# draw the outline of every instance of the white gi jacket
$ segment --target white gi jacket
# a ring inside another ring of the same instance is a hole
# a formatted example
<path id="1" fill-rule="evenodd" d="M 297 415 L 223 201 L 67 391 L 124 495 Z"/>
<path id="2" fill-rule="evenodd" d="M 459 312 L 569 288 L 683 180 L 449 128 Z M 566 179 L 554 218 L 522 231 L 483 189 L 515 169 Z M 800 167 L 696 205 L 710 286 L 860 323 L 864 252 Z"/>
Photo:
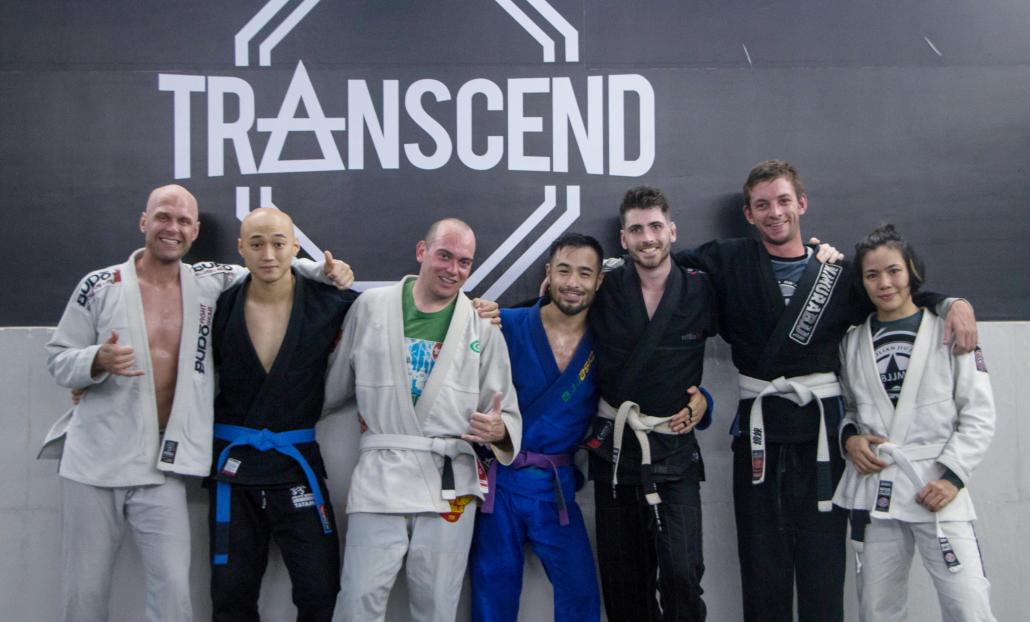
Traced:
<path id="1" fill-rule="evenodd" d="M 326 381 L 325 413 L 336 410 L 352 397 L 356 397 L 358 412 L 369 428 L 362 436 L 362 450 L 352 475 L 346 512 L 404 513 L 449 512 L 452 508 L 442 494 L 441 475 L 444 459 L 440 453 L 420 449 L 370 448 L 366 445 L 388 435 L 437 439 L 437 443 L 456 446 L 466 452 L 472 447 L 459 437 L 467 431 L 472 412 L 488 412 L 495 393 L 502 393 L 502 418 L 512 445 L 510 452 L 491 444 L 494 455 L 503 464 L 510 464 L 520 450 L 521 422 L 505 341 L 499 329 L 477 316 L 468 298 L 459 292 L 445 341 L 416 406 L 413 402 L 405 359 L 402 306 L 403 282 L 363 292 L 349 311 Z M 477 461 L 469 452 L 453 456 L 454 493 L 484 498 Z"/>
<path id="2" fill-rule="evenodd" d="M 924 482 L 940 479 L 945 466 L 966 484 L 953 501 L 937 513 L 941 521 L 970 521 L 976 518 L 968 487 L 972 472 L 981 460 L 993 436 L 995 415 L 992 391 L 980 350 L 955 356 L 943 342 L 945 322 L 927 308 L 923 315 L 896 410 L 892 404 L 881 381 L 874 355 L 870 319 L 850 330 L 841 343 L 841 384 L 846 404 L 846 413 L 841 429 L 852 423 L 860 433 L 880 435 L 900 447 Z M 933 522 L 936 515 L 917 503 L 915 497 L 919 491 L 896 463 L 877 473 L 862 476 L 849 460 L 832 502 L 842 508 L 870 510 L 872 518 L 893 519 L 911 522 Z M 892 482 L 888 511 L 876 505 L 881 482 Z"/>
<path id="3" fill-rule="evenodd" d="M 212 456 L 214 369 L 211 359 L 211 324 L 219 294 L 248 271 L 240 266 L 206 262 L 194 265 L 179 263 L 183 310 L 176 387 L 171 411 L 163 438 L 159 435 L 151 356 L 134 260 L 143 250 L 138 249 L 124 263 L 88 273 L 78 284 L 47 347 L 47 366 L 59 385 L 72 389 L 88 388 L 77 405 L 67 412 L 52 426 L 45 439 L 39 458 L 60 458 L 59 474 L 74 481 L 99 487 L 119 487 L 161 484 L 165 479 L 164 472 L 200 476 L 209 475 Z M 113 329 L 119 333 L 119 344 L 134 347 L 137 368 L 145 372 L 141 377 L 127 377 L 103 373 L 95 379 L 89 373 L 98 348 L 110 337 Z M 321 265 L 304 259 L 295 265 L 306 276 L 321 278 Z"/>

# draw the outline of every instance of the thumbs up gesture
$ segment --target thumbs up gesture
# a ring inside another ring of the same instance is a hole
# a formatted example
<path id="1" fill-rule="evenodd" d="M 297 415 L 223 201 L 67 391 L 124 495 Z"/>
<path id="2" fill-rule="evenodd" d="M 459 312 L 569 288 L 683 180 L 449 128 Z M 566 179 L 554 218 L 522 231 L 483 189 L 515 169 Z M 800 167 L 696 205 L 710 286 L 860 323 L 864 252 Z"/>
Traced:
<path id="1" fill-rule="evenodd" d="M 323 270 L 325 276 L 332 280 L 337 288 L 343 290 L 350 288 L 353 284 L 354 280 L 354 275 L 350 266 L 341 260 L 334 259 L 330 251 L 325 250 Z"/>
<path id="2" fill-rule="evenodd" d="M 112 330 L 111 336 L 103 343 L 97 351 L 91 367 L 91 375 L 95 377 L 104 372 L 114 375 L 132 377 L 145 375 L 142 370 L 134 369 L 135 365 L 134 349 L 130 346 L 118 345 L 119 337 L 117 331 Z"/>
<path id="3" fill-rule="evenodd" d="M 486 413 L 474 412 L 471 417 L 469 429 L 461 438 L 471 443 L 497 443 L 504 440 L 508 434 L 501 417 L 501 408 L 502 394 L 498 392 L 493 397 L 490 410 Z"/>

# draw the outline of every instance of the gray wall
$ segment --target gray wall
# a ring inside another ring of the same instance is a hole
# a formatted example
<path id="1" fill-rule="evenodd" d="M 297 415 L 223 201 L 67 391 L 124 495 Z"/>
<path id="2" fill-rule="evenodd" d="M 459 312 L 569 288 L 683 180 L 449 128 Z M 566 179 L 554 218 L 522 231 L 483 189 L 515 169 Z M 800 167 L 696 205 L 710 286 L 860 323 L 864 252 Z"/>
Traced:
<path id="1" fill-rule="evenodd" d="M 59 587 L 61 514 L 56 462 L 33 460 L 45 432 L 67 405 L 67 395 L 54 384 L 45 369 L 43 346 L 52 330 L 42 329 L 0 329 L 0 349 L 6 362 L 0 369 L 0 430 L 0 473 L 0 593 L 4 621 L 25 622 L 54 619 L 57 610 L 56 591 Z M 1026 418 L 1024 370 L 1030 367 L 1030 322 L 989 322 L 980 324 L 981 338 L 997 403 L 997 429 L 990 452 L 976 472 L 972 489 L 979 517 L 976 527 L 992 589 L 993 610 L 999 620 L 1021 620 L 1025 614 L 1025 586 L 1029 584 L 1030 541 L 1025 536 L 1025 518 L 1030 512 L 1030 467 L 1025 449 L 1030 445 L 1030 419 Z M 702 487 L 706 573 L 702 581 L 712 622 L 741 619 L 731 492 L 731 460 L 727 430 L 737 394 L 728 347 L 719 340 L 710 340 L 704 383 L 713 389 L 717 404 L 715 424 L 700 436 L 709 479 Z M 349 472 L 357 458 L 355 418 L 344 415 L 327 419 L 318 430 L 329 468 L 331 489 L 342 525 Z M 197 619 L 209 619 L 206 510 L 206 496 L 195 481 L 190 490 L 190 509 L 193 531 L 193 595 Z M 140 620 L 143 605 L 140 557 L 130 540 L 123 548 L 115 572 L 113 600 L 114 621 Z M 295 614 L 290 602 L 288 577 L 276 552 L 265 579 L 261 607 L 268 621 L 292 620 Z M 550 588 L 539 562 L 530 555 L 520 620 L 535 621 L 550 619 Z M 910 590 L 910 621 L 923 622 L 940 619 L 934 591 L 917 560 Z M 847 621 L 857 620 L 852 566 L 849 562 L 846 591 Z M 390 620 L 396 622 L 406 619 L 402 585 L 394 591 Z M 589 525 L 593 523 L 591 494 L 578 497 Z M 467 605 L 460 619 L 467 619 Z"/>

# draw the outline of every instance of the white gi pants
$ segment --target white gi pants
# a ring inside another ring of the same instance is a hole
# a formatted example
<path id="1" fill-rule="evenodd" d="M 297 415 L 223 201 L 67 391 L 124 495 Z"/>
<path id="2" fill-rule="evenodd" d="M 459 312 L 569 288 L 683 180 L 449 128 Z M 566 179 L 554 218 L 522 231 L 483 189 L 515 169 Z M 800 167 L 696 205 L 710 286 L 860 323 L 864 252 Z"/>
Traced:
<path id="1" fill-rule="evenodd" d="M 943 622 L 995 622 L 989 603 L 989 583 L 984 574 L 979 548 L 971 522 L 942 522 L 941 526 L 962 566 L 959 572 L 951 573 L 944 562 L 933 522 L 921 523 L 874 519 L 865 529 L 864 551 L 860 554 L 861 570 L 857 577 L 861 622 L 903 622 L 907 620 L 907 596 L 910 565 L 916 546 L 937 591 Z"/>
<path id="2" fill-rule="evenodd" d="M 403 562 L 405 566 L 409 598 L 409 621 L 414 622 L 451 622 L 455 620 L 472 539 L 477 508 L 475 502 L 468 504 L 457 522 L 449 522 L 436 513 L 401 514 L 349 513 L 340 590 L 333 618 L 334 622 L 371 622 L 385 620 L 388 597 Z"/>
<path id="3" fill-rule="evenodd" d="M 112 570 L 126 527 L 130 529 L 141 553 L 146 587 L 146 620 L 154 622 L 192 621 L 189 576 L 191 544 L 185 486 L 181 478 L 169 475 L 164 484 L 133 487 L 99 488 L 62 478 L 62 554 L 63 558 L 61 620 L 65 622 L 106 622 L 109 618 L 109 604 Z"/>

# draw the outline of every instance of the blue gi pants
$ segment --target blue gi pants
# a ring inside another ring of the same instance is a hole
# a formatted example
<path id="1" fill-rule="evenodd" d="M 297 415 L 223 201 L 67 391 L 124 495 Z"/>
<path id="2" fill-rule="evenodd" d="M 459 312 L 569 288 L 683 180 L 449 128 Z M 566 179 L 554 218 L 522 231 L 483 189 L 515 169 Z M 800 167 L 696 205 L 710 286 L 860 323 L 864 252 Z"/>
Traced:
<path id="1" fill-rule="evenodd" d="M 663 503 L 657 506 L 662 525 L 658 530 L 654 509 L 645 501 L 643 487 L 636 485 L 618 485 L 614 497 L 610 481 L 594 480 L 598 562 L 600 567 L 606 613 L 609 622 L 672 621 L 702 622 L 707 616 L 700 583 L 704 570 L 702 544 L 702 519 L 698 481 L 684 479 L 656 484 Z M 654 596 L 660 592 L 660 603 Z"/>
<path id="2" fill-rule="evenodd" d="M 473 621 L 478 622 L 513 622 L 517 621 L 524 562 L 524 544 L 528 541 L 534 553 L 540 558 L 554 589 L 554 621 L 559 622 L 587 622 L 600 620 L 600 600 L 592 551 L 580 509 L 574 502 L 568 504 L 570 525 L 559 526 L 558 511 L 555 503 L 515 494 L 499 488 L 496 493 L 493 513 L 477 515 L 470 564 Z"/>

